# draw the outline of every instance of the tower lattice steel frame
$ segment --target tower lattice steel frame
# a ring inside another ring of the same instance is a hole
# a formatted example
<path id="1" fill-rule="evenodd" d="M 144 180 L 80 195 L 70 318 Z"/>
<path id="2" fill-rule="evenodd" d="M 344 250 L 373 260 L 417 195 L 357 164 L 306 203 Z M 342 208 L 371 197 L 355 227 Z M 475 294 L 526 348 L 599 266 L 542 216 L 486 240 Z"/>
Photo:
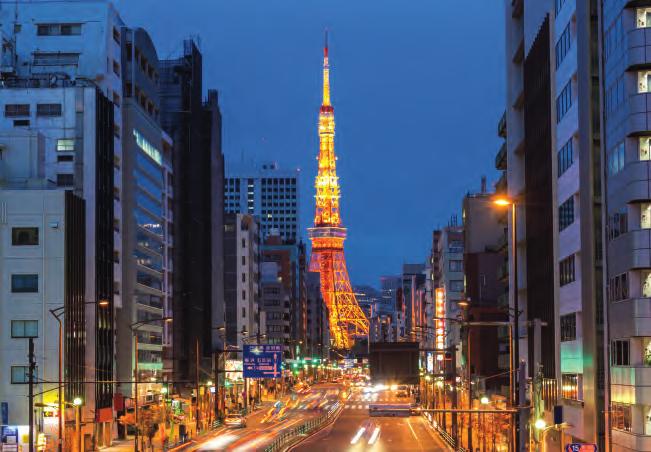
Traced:
<path id="1" fill-rule="evenodd" d="M 350 283 L 344 255 L 343 244 L 346 237 L 346 228 L 342 226 L 339 208 L 340 189 L 336 172 L 336 158 L 334 148 L 335 125 L 334 120 L 334 110 L 330 100 L 329 66 L 328 57 L 328 41 L 326 32 L 323 68 L 323 100 L 320 108 L 318 130 L 320 141 L 320 148 L 318 158 L 318 173 L 315 180 L 316 196 L 316 207 L 314 227 L 307 229 L 312 243 L 312 255 L 309 270 L 320 273 L 321 292 L 329 311 L 329 323 L 331 338 L 334 347 L 342 349 L 351 349 L 355 336 L 367 336 L 369 331 L 369 322 L 358 304 Z"/>

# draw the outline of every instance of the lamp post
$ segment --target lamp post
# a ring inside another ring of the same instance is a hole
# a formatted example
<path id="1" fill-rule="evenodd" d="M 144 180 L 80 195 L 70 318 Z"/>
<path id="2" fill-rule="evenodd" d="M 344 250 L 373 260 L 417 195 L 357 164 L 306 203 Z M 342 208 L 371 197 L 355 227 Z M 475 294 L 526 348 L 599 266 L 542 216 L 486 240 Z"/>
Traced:
<path id="1" fill-rule="evenodd" d="M 64 438 L 63 431 L 64 417 L 65 413 L 63 397 L 63 372 L 62 368 L 63 354 L 63 327 L 61 318 L 65 313 L 65 305 L 57 308 L 48 310 L 58 322 L 58 398 L 59 402 L 58 425 L 58 451 L 63 452 L 63 444 Z M 109 306 L 109 300 L 100 300 L 97 302 L 84 302 L 84 306 L 90 304 L 104 308 Z"/>
<path id="2" fill-rule="evenodd" d="M 83 448 L 82 448 L 81 425 L 81 409 L 83 401 L 80 397 L 76 397 L 73 401 L 73 404 L 75 408 L 75 423 L 77 443 L 77 451 L 82 452 Z"/>
<path id="3" fill-rule="evenodd" d="M 174 319 L 171 317 L 162 317 L 134 322 L 129 326 L 134 340 L 134 360 L 135 358 L 134 367 L 134 421 L 135 425 L 134 446 L 134 451 L 138 452 L 139 448 L 138 447 L 139 427 L 138 422 L 138 388 L 139 370 L 138 341 L 137 330 L 143 325 L 161 321 L 164 322 L 170 322 Z"/>

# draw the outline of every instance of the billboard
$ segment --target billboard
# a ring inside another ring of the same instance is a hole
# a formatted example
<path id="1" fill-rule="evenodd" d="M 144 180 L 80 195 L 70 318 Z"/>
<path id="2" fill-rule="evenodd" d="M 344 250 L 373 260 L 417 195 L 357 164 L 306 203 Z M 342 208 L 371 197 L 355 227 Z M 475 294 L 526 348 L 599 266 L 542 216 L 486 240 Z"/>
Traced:
<path id="1" fill-rule="evenodd" d="M 232 382 L 241 381 L 243 380 L 242 373 L 242 361 L 234 359 L 225 359 L 225 370 L 226 376 L 225 374 L 226 379 Z"/>
<path id="2" fill-rule="evenodd" d="M 419 384 L 419 342 L 379 342 L 370 344 L 370 374 L 373 381 L 378 383 L 399 384 Z"/>
<path id="3" fill-rule="evenodd" d="M 283 345 L 271 345 L 267 344 L 259 345 L 245 344 L 243 358 L 243 374 L 245 378 L 277 378 L 281 376 L 281 370 L 283 350 Z"/>

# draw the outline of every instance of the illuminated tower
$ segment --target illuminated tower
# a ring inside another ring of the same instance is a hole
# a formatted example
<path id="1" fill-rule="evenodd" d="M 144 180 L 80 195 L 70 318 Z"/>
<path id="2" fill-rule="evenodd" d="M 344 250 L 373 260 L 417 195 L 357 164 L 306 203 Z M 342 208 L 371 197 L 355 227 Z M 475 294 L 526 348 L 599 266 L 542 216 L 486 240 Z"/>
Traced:
<path id="1" fill-rule="evenodd" d="M 336 170 L 336 158 L 334 148 L 335 125 L 333 108 L 330 102 L 330 92 L 327 33 L 324 51 L 323 82 L 323 100 L 319 114 L 319 130 L 320 146 L 318 158 L 318 172 L 315 183 L 316 193 L 316 207 L 314 227 L 309 229 L 309 236 L 312 242 L 312 255 L 309 270 L 320 273 L 321 292 L 329 311 L 329 321 L 331 337 L 334 347 L 342 349 L 351 349 L 355 336 L 367 336 L 370 323 L 360 308 L 351 287 L 344 256 L 343 243 L 346 237 L 346 231 L 341 222 L 339 207 L 340 190 Z"/>

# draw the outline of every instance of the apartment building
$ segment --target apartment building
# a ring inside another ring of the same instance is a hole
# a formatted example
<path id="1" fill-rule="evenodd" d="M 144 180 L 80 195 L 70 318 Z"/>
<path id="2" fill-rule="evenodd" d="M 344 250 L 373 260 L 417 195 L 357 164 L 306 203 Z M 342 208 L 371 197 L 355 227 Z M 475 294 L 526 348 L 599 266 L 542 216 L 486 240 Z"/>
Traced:
<path id="1" fill-rule="evenodd" d="M 650 212 L 651 200 L 648 189 L 649 179 L 651 130 L 647 120 L 649 108 L 651 61 L 646 53 L 651 15 L 651 7 L 644 2 L 602 1 L 600 11 L 602 45 L 600 62 L 603 76 L 601 81 L 602 107 L 602 121 L 601 136 L 604 152 L 602 167 L 605 175 L 602 194 L 604 205 L 604 289 L 609 338 L 605 342 L 610 360 L 610 371 L 605 408 L 609 414 L 610 434 L 608 446 L 614 451 L 651 451 L 651 324 L 649 320 L 651 289 L 649 248 Z"/>
<path id="2" fill-rule="evenodd" d="M 258 165 L 250 165 L 234 163 L 228 165 L 224 188 L 224 208 L 227 213 L 248 213 L 259 218 L 260 225 L 263 241 L 275 230 L 286 241 L 297 241 L 301 238 L 300 227 L 300 169 L 283 170 L 276 162 L 266 162 Z"/>
<path id="3" fill-rule="evenodd" d="M 254 217 L 247 214 L 226 214 L 224 218 L 224 253 L 225 273 L 224 277 L 225 287 L 225 335 L 227 344 L 242 347 L 244 338 L 264 333 L 264 320 L 260 317 L 259 300 L 259 274 L 260 252 L 258 225 Z"/>
<path id="4" fill-rule="evenodd" d="M 598 23 L 598 5 L 597 1 L 577 2 L 571 0 L 550 2 L 526 1 L 506 2 L 507 106 L 506 115 L 507 193 L 516 203 L 516 240 L 517 272 L 512 261 L 509 265 L 510 307 L 514 308 L 514 294 L 517 289 L 519 316 L 519 359 L 527 362 L 526 375 L 535 382 L 532 391 L 542 394 L 539 398 L 528 395 L 534 402 L 532 417 L 552 421 L 552 408 L 561 405 L 568 427 L 565 431 L 565 441 L 596 443 L 602 449 L 606 443 L 605 393 L 604 324 L 602 278 L 601 172 L 599 110 Z M 560 433 L 556 429 L 545 436 L 549 447 L 559 447 Z M 529 423 L 522 420 L 520 438 L 527 438 Z M 538 330 L 531 325 L 538 320 L 546 325 Z M 534 440 L 542 441 L 539 432 L 533 431 Z M 524 381 L 525 375 L 520 375 L 520 386 Z"/>

